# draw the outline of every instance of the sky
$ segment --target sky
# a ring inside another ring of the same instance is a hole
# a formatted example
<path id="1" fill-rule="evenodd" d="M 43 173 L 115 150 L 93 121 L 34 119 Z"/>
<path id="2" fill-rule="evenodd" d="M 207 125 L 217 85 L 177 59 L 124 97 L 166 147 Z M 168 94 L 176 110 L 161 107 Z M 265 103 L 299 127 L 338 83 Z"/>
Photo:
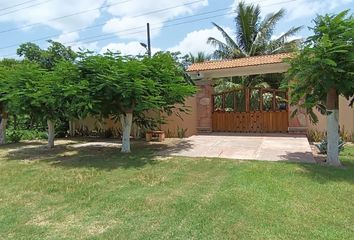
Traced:
<path id="1" fill-rule="evenodd" d="M 223 27 L 230 35 L 234 36 L 234 15 L 233 10 L 240 0 L 30 0 L 0 0 L 0 58 L 16 57 L 16 50 L 20 43 L 33 42 L 44 48 L 48 46 L 46 40 L 53 39 L 73 48 L 74 50 L 87 49 L 100 53 L 104 53 L 108 49 L 112 51 L 119 51 L 125 54 L 143 54 L 146 50 L 139 43 L 146 43 L 146 23 L 150 22 L 152 52 L 163 50 L 178 51 L 184 54 L 190 53 L 195 54 L 200 51 L 212 53 L 214 48 L 206 43 L 208 37 L 214 37 L 222 40 L 222 36 L 212 24 L 214 22 Z M 312 32 L 307 28 L 312 26 L 312 20 L 317 14 L 336 13 L 346 9 L 352 9 L 354 5 L 354 0 L 247 0 L 244 2 L 257 4 L 261 6 L 262 16 L 278 11 L 282 8 L 286 10 L 286 15 L 279 23 L 274 33 L 274 37 L 279 36 L 293 26 L 304 26 L 303 30 L 295 38 L 304 38 Z"/>

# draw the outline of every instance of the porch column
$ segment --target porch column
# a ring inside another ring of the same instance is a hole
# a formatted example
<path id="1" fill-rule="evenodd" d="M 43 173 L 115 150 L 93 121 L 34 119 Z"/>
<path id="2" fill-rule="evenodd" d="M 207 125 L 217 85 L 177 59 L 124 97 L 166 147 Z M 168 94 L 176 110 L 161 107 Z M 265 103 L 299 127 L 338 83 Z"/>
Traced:
<path id="1" fill-rule="evenodd" d="M 196 95 L 197 107 L 197 132 L 200 133 L 208 133 L 212 132 L 212 108 L 213 110 L 212 101 L 212 96 L 214 89 L 213 91 L 212 80 L 210 79 L 204 79 L 195 82 L 198 88 L 198 91 Z"/>

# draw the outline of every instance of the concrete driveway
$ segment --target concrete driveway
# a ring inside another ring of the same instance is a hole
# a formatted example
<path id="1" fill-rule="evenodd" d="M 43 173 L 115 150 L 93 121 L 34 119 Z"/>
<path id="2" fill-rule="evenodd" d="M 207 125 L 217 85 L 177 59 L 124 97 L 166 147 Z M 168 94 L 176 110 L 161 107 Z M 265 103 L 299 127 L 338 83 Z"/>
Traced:
<path id="1" fill-rule="evenodd" d="M 212 134 L 208 135 L 196 135 L 183 140 L 170 150 L 167 150 L 169 154 L 176 156 L 198 157 L 225 158 L 233 159 L 254 160 L 281 161 L 290 161 L 311 163 L 315 163 L 312 153 L 311 148 L 307 139 L 305 136 L 301 136 L 284 134 L 270 134 L 256 135 L 246 134 L 242 135 L 228 134 Z"/>

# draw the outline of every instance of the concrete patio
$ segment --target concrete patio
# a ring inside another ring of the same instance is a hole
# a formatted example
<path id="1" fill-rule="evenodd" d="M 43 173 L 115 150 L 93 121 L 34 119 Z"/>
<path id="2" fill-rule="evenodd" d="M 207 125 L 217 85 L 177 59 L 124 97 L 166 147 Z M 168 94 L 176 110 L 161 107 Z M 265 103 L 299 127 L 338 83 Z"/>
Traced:
<path id="1" fill-rule="evenodd" d="M 315 161 L 312 154 L 311 148 L 307 139 L 306 136 L 302 136 L 283 134 L 264 134 L 260 135 L 244 134 L 222 134 L 212 133 L 214 134 L 202 135 L 196 135 L 183 140 L 174 147 L 165 153 L 176 156 L 197 157 L 225 158 L 230 159 L 253 160 L 278 161 L 288 161 L 297 162 L 314 163 Z"/>

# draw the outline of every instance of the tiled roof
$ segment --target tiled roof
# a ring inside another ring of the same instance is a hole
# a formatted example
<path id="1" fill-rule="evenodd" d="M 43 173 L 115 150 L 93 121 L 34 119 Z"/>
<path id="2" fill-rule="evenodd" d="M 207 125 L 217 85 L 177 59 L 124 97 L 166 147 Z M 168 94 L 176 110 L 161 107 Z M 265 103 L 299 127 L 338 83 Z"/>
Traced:
<path id="1" fill-rule="evenodd" d="M 231 68 L 251 66 L 280 63 L 286 58 L 287 58 L 291 57 L 291 53 L 283 53 L 279 54 L 248 57 L 243 58 L 228 60 L 214 61 L 210 61 L 201 63 L 197 63 L 193 64 L 188 67 L 187 72 L 191 72 L 211 70 L 226 69 Z"/>

